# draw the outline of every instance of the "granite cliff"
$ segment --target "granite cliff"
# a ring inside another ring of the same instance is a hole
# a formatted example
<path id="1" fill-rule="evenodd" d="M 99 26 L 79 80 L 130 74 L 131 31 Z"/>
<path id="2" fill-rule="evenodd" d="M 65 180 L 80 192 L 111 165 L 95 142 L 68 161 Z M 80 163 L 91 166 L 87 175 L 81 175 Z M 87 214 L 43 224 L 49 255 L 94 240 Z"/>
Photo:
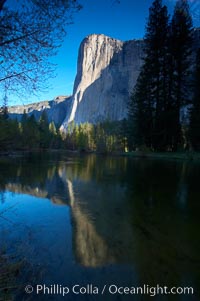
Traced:
<path id="1" fill-rule="evenodd" d="M 104 120 L 120 120 L 127 116 L 127 102 L 131 92 L 136 82 L 142 62 L 142 56 L 143 40 L 133 40 L 124 42 L 106 36 L 102 34 L 99 35 L 93 34 L 86 37 L 81 43 L 79 51 L 77 67 L 77 75 L 75 81 L 71 107 L 61 127 L 61 130 L 65 130 L 70 122 L 74 120 L 75 123 L 89 122 L 94 123 Z"/>
<path id="2" fill-rule="evenodd" d="M 136 82 L 138 76 L 143 62 L 143 47 L 144 43 L 142 39 L 138 40 L 122 41 L 108 37 L 102 34 L 93 34 L 86 37 L 82 42 L 80 46 L 77 64 L 77 73 L 74 84 L 73 93 L 72 97 L 58 97 L 51 101 L 36 103 L 31 105 L 11 107 L 9 109 L 10 117 L 20 119 L 25 109 L 28 115 L 34 114 L 37 120 L 44 109 L 47 113 L 50 122 L 53 120 L 56 125 L 59 126 L 61 131 L 66 131 L 69 123 L 73 121 L 77 124 L 85 122 L 96 123 L 107 120 L 121 120 L 127 116 L 127 103 L 130 99 L 130 95 Z M 195 38 L 193 48 L 193 54 L 200 45 L 200 27 L 194 30 Z M 191 66 L 193 66 L 194 54 L 191 60 Z"/>
<path id="3" fill-rule="evenodd" d="M 38 103 L 34 103 L 25 105 L 16 106 L 12 106 L 8 108 L 9 116 L 10 118 L 19 120 L 20 121 L 24 112 L 29 116 L 34 115 L 34 116 L 38 121 L 43 111 L 47 112 L 47 116 L 50 123 L 52 121 L 56 124 L 54 125 L 60 126 L 64 120 L 67 114 L 70 107 L 71 101 L 71 97 L 63 96 L 59 96 L 54 99 L 50 101 L 42 101 Z"/>
<path id="4" fill-rule="evenodd" d="M 133 89 L 140 71 L 143 61 L 143 40 L 132 40 L 123 42 L 106 36 L 102 34 L 93 34 L 86 37 L 82 42 L 80 46 L 77 67 L 77 73 L 74 85 L 74 89 L 72 99 L 71 106 L 61 127 L 61 131 L 65 131 L 69 123 L 72 121 L 79 124 L 85 122 L 95 123 L 107 120 L 121 120 L 127 116 L 127 103 L 130 98 L 130 95 Z M 193 55 L 196 51 L 200 46 L 200 28 L 194 29 L 194 36 Z M 191 66 L 194 66 L 194 54 L 191 58 Z"/>

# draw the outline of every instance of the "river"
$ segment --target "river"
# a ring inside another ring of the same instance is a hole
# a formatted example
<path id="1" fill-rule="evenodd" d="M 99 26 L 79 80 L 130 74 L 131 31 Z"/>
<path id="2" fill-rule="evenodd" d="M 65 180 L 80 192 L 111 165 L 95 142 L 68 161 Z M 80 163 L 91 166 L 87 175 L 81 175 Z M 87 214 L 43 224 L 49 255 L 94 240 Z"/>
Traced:
<path id="1" fill-rule="evenodd" d="M 184 300 L 199 300 L 200 276 L 200 164 L 188 161 L 96 156 L 94 155 L 74 156 L 63 153 L 45 153 L 23 157 L 0 158 L 0 252 L 7 255 L 13 261 L 23 261 L 22 269 L 14 276 L 17 288 L 10 292 L 15 301 L 72 300 Z M 194 295 L 177 294 L 157 295 L 153 299 L 147 290 L 158 285 L 171 287 L 193 287 Z M 147 293 L 133 295 L 133 287 L 145 287 Z M 24 292 L 26 285 L 31 285 L 33 292 Z M 63 298 L 63 287 L 66 294 Z"/>

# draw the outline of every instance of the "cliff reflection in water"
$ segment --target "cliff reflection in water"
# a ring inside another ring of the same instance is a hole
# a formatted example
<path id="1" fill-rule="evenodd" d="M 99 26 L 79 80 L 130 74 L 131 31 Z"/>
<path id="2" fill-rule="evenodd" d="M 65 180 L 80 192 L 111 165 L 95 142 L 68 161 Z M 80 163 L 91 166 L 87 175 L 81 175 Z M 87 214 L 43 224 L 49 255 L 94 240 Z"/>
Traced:
<path id="1" fill-rule="evenodd" d="M 132 265 L 137 272 L 138 281 L 142 283 L 154 283 L 180 285 L 184 283 L 199 287 L 200 272 L 199 265 L 200 244 L 198 230 L 200 225 L 198 214 L 200 208 L 198 183 L 200 166 L 182 162 L 166 162 L 136 159 L 100 157 L 92 156 L 69 158 L 63 156 L 54 160 L 42 160 L 38 162 L 27 161 L 11 164 L 7 162 L 2 170 L 0 182 L 2 191 L 6 190 L 41 197 L 48 198 L 56 204 L 65 204 L 71 207 L 73 238 L 73 252 L 78 263 L 85 267 L 99 267 L 111 264 L 125 264 Z"/>

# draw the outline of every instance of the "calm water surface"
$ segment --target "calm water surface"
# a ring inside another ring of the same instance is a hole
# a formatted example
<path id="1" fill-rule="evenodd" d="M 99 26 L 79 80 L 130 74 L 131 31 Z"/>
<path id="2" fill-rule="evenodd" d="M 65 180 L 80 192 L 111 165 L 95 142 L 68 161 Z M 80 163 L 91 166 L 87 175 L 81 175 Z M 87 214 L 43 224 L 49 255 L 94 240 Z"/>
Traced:
<path id="1" fill-rule="evenodd" d="M 199 300 L 200 272 L 200 164 L 191 162 L 151 160 L 147 159 L 99 157 L 92 155 L 80 157 L 74 157 L 64 154 L 44 154 L 24 158 L 0 159 L 0 251 L 5 253 L 24 262 L 22 270 L 16 277 L 16 281 L 21 288 L 14 292 L 16 301 L 69 300 L 125 300 L 178 300 L 182 301 Z M 71 287 L 76 284 L 83 286 L 90 284 L 102 289 L 104 285 L 114 284 L 121 286 L 165 285 L 170 287 L 177 286 L 192 286 L 195 292 L 195 296 L 150 296 L 106 295 L 100 298 L 93 294 L 59 296 L 24 294 L 24 287 L 28 284 L 34 285 L 39 284 L 51 285 L 56 284 Z"/>

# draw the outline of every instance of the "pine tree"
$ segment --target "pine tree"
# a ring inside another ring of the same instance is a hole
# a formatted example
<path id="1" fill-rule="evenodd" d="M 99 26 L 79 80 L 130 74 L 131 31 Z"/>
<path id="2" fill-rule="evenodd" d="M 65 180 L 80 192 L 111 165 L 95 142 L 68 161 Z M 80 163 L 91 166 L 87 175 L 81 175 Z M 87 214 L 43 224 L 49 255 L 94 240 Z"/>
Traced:
<path id="1" fill-rule="evenodd" d="M 192 102 L 192 108 L 190 114 L 190 123 L 189 132 L 190 140 L 192 147 L 195 151 L 200 151 L 200 48 L 197 53 L 196 62 L 195 82 L 194 87 L 194 94 Z"/>
<path id="2" fill-rule="evenodd" d="M 28 116 L 25 110 L 24 110 L 21 121 L 22 125 L 26 123 L 27 121 Z"/>
<path id="3" fill-rule="evenodd" d="M 57 132 L 55 124 L 52 120 L 49 125 L 49 130 L 52 135 L 55 136 L 57 135 Z"/>
<path id="4" fill-rule="evenodd" d="M 191 58 L 193 38 L 193 29 L 192 20 L 189 9 L 189 5 L 187 0 L 178 0 L 175 6 L 174 12 L 171 23 L 171 47 L 170 51 L 172 56 L 171 63 L 173 67 L 171 79 L 171 85 L 170 89 L 171 99 L 168 100 L 171 102 L 172 117 L 171 120 L 171 124 L 173 128 L 172 142 L 172 146 L 173 150 L 177 150 L 178 146 L 181 142 L 181 123 L 180 119 L 181 109 L 185 106 L 189 104 L 189 95 L 191 91 L 189 86 L 190 72 Z"/>
<path id="5" fill-rule="evenodd" d="M 154 0 L 154 1 L 149 11 L 149 19 L 146 28 L 144 54 L 144 64 L 134 90 L 129 107 L 129 127 L 130 131 L 129 136 L 129 144 L 132 148 L 130 141 L 132 139 L 131 134 L 133 135 L 134 145 L 144 145 L 155 150 L 159 150 L 164 148 L 165 144 L 163 140 L 165 129 L 165 123 L 163 123 L 163 116 L 165 108 L 166 98 L 167 65 L 168 37 L 169 32 L 168 23 L 168 16 L 167 7 L 162 5 L 162 0 Z"/>
<path id="6" fill-rule="evenodd" d="M 37 148 L 39 144 L 40 135 L 39 128 L 38 124 L 33 114 L 31 116 L 27 117 L 26 124 L 25 122 L 23 134 L 23 139 L 25 143 L 24 146 L 28 147 L 30 149 Z"/>
<path id="7" fill-rule="evenodd" d="M 152 5 L 150 9 L 149 21 L 148 21 L 145 38 L 145 51 L 147 55 L 146 60 L 151 68 L 149 68 L 151 79 L 151 84 L 149 93 L 151 94 L 151 102 L 155 109 L 155 113 L 153 117 L 153 131 L 152 142 L 154 150 L 163 150 L 165 147 L 165 133 L 166 129 L 164 121 L 166 98 L 167 67 L 168 43 L 169 26 L 168 25 L 169 18 L 168 16 L 167 7 L 162 5 L 162 0 L 155 0 Z"/>
<path id="8" fill-rule="evenodd" d="M 6 120 L 9 118 L 8 111 L 8 98 L 6 94 L 5 95 L 3 99 L 3 105 L 0 109 L 0 114 L 3 119 Z"/>
<path id="9" fill-rule="evenodd" d="M 40 147 L 43 148 L 48 148 L 50 143 L 50 137 L 49 126 L 48 117 L 46 111 L 44 110 L 41 115 L 39 119 L 39 123 L 40 139 Z"/>
<path id="10" fill-rule="evenodd" d="M 49 125 L 49 130 L 50 140 L 49 144 L 50 148 L 53 148 L 57 146 L 57 132 L 56 127 L 53 121 L 51 121 Z"/>
<path id="11" fill-rule="evenodd" d="M 145 64 L 142 69 L 133 92 L 129 106 L 128 119 L 128 144 L 129 150 L 140 148 L 142 146 L 152 147 L 153 120 L 154 110 L 149 91 L 151 82 L 148 76 L 147 68 L 147 64 Z"/>
<path id="12" fill-rule="evenodd" d="M 124 119 L 120 121 L 118 127 L 118 131 L 116 132 L 117 138 L 118 150 L 121 151 L 125 152 L 127 151 L 128 143 L 128 126 L 127 119 L 124 118 Z"/>

